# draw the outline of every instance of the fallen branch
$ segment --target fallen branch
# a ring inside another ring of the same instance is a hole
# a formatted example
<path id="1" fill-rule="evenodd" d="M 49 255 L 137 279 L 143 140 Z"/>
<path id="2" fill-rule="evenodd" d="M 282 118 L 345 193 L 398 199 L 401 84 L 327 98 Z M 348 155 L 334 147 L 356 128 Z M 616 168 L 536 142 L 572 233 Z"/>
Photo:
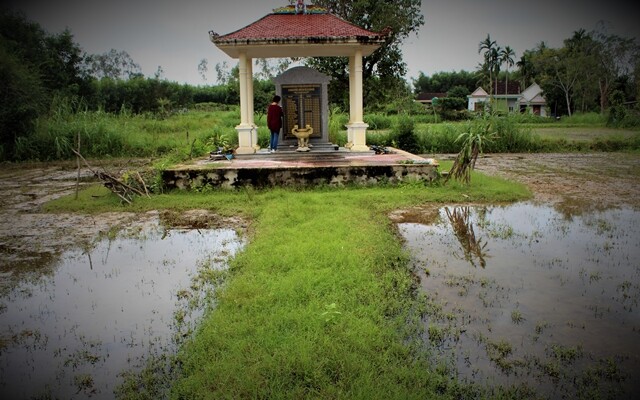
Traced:
<path id="1" fill-rule="evenodd" d="M 85 158 L 78 152 L 73 149 L 71 149 L 83 162 L 88 169 L 99 179 L 103 181 L 103 185 L 106 187 L 128 204 L 130 204 L 134 194 L 150 197 L 150 196 L 145 185 L 138 173 L 139 180 L 141 180 L 146 193 L 144 193 L 138 189 L 127 184 L 107 173 L 95 170 L 91 167 Z"/>

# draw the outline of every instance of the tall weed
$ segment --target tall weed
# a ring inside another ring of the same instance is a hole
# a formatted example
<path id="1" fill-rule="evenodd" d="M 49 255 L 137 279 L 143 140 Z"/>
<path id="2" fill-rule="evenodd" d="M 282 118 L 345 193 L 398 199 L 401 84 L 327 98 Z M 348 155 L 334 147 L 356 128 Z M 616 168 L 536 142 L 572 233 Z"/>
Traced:
<path id="1" fill-rule="evenodd" d="M 330 110 L 329 123 L 329 141 L 336 144 L 343 145 L 346 143 L 346 129 L 345 125 L 349 122 L 349 116 L 345 113 L 338 107 L 333 106 Z"/>
<path id="2" fill-rule="evenodd" d="M 443 123 L 439 124 L 432 124 L 426 125 L 426 129 L 420 130 L 418 134 L 418 142 L 420 146 L 421 153 L 455 153 L 459 151 L 459 144 L 456 144 L 456 139 L 462 131 L 462 124 Z"/>
<path id="3" fill-rule="evenodd" d="M 496 135 L 494 139 L 486 146 L 487 151 L 496 153 L 515 152 L 528 152 L 537 151 L 539 147 L 539 139 L 533 136 L 530 128 L 524 128 L 519 125 L 514 117 L 509 116 L 505 117 L 494 117 L 492 121 Z"/>
<path id="4" fill-rule="evenodd" d="M 363 121 L 369 125 L 368 129 L 373 130 L 383 130 L 390 129 L 394 122 L 393 118 L 384 114 L 378 113 L 371 114 L 366 114 Z"/>
<path id="5" fill-rule="evenodd" d="M 604 126 L 607 121 L 606 115 L 594 112 L 587 113 L 575 113 L 570 116 L 562 116 L 559 122 L 563 125 L 579 125 L 600 126 Z"/>

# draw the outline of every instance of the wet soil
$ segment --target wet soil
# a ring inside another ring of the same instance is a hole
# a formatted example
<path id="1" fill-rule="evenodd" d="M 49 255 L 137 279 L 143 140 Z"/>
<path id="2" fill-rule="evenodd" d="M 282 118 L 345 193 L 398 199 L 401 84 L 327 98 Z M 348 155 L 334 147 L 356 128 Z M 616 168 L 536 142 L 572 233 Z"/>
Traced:
<path id="1" fill-rule="evenodd" d="M 589 210 L 625 206 L 640 207 L 640 155 L 631 153 L 593 153 L 583 154 L 579 153 L 563 154 L 552 153 L 548 154 L 489 154 L 477 160 L 476 169 L 490 175 L 496 175 L 522 182 L 529 186 L 533 193 L 535 201 L 554 203 L 558 208 L 577 213 Z"/>
<path id="2" fill-rule="evenodd" d="M 200 228 L 220 226 L 221 220 L 207 210 L 193 210 L 178 216 L 165 212 L 134 213 L 125 211 L 104 213 L 92 215 L 75 213 L 59 213 L 53 214 L 41 212 L 42 205 L 51 200 L 65 195 L 75 193 L 76 185 L 82 188 L 99 182 L 88 168 L 81 168 L 79 174 L 75 162 L 3 164 L 0 167 L 0 294 L 30 273 L 42 273 L 38 269 L 48 265 L 65 251 L 74 248 L 90 248 L 92 243 L 120 227 L 136 225 L 143 226 L 158 219 L 175 228 L 185 227 Z M 114 176 L 118 176 L 126 169 L 143 167 L 149 164 L 149 160 L 116 160 L 93 164 L 92 169 L 107 172 Z M 235 227 L 239 221 L 230 221 Z"/>
<path id="3" fill-rule="evenodd" d="M 3 278 L 0 282 L 0 289 L 6 289 L 17 276 L 25 273 L 31 268 L 48 264 L 46 261 L 55 258 L 65 249 L 90 243 L 97 236 L 108 231 L 114 226 L 137 217 L 131 213 L 110 213 L 92 216 L 77 214 L 48 214 L 40 212 L 41 206 L 48 201 L 75 191 L 78 172 L 73 163 L 39 163 L 35 164 L 3 164 L 0 170 L 0 255 L 0 273 Z M 86 168 L 80 171 L 79 187 L 81 188 L 93 182 L 92 173 Z"/>

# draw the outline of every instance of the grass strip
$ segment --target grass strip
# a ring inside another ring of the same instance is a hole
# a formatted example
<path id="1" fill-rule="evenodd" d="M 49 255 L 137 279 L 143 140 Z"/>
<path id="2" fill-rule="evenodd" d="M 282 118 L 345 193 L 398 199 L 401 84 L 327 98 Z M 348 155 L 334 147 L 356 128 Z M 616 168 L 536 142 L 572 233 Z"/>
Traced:
<path id="1" fill-rule="evenodd" d="M 267 205 L 256 223 L 256 234 L 251 244 L 232 264 L 232 278 L 218 299 L 216 310 L 206 319 L 194 341 L 187 346 L 184 355 L 184 377 L 173 388 L 176 398 L 248 398 L 355 397 L 370 398 L 414 395 L 416 373 L 420 370 L 411 359 L 401 336 L 411 305 L 407 296 L 412 283 L 407 272 L 400 247 L 383 220 L 372 221 L 370 211 L 339 200 L 339 196 L 325 196 L 315 193 L 300 193 Z M 429 385 L 423 373 L 418 373 L 424 385 Z"/>
<path id="2" fill-rule="evenodd" d="M 403 196 L 402 188 L 372 189 L 346 191 L 274 192 L 272 200 L 264 201 L 255 221 L 255 234 L 246 250 L 233 261 L 228 285 L 219 296 L 216 309 L 205 320 L 196 336 L 181 352 L 183 375 L 173 386 L 172 398 L 348 398 L 377 399 L 446 398 L 457 397 L 461 388 L 451 377 L 431 365 L 420 337 L 422 330 L 416 287 L 400 243 L 383 211 L 402 203 L 414 203 L 420 196 L 414 187 L 407 190 L 416 197 Z"/>

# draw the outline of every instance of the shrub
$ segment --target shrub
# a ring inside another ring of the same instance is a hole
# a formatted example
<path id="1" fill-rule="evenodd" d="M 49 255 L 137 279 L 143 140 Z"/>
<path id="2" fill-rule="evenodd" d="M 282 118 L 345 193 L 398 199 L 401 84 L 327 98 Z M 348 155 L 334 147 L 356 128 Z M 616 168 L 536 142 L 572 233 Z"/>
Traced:
<path id="1" fill-rule="evenodd" d="M 607 126 L 619 128 L 628 128 L 632 129 L 636 128 L 640 128 L 640 113 L 634 110 L 628 109 L 621 105 L 617 105 L 610 108 L 608 115 L 607 122 Z"/>
<path id="2" fill-rule="evenodd" d="M 393 140 L 398 148 L 411 153 L 420 153 L 420 147 L 418 143 L 418 139 L 414 131 L 415 125 L 413 119 L 406 114 L 398 119 L 397 124 L 394 128 L 393 133 Z"/>

